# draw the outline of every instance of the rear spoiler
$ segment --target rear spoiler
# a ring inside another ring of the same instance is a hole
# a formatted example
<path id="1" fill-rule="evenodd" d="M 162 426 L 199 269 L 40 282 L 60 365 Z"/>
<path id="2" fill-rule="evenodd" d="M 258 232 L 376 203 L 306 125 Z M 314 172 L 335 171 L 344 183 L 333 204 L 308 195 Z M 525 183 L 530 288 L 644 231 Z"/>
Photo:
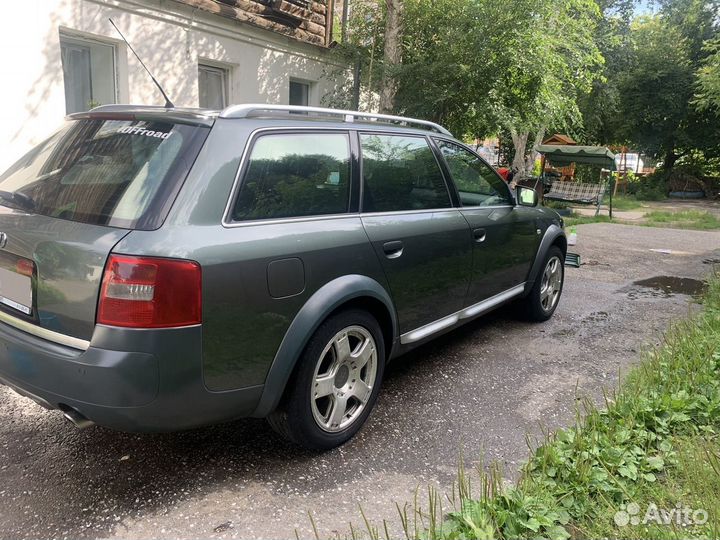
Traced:
<path id="1" fill-rule="evenodd" d="M 81 112 L 68 115 L 65 119 L 72 120 L 90 119 L 105 120 L 147 120 L 208 127 L 212 127 L 217 117 L 217 112 L 203 109 L 183 109 L 146 106 L 122 105 L 104 105 L 85 112 Z"/>

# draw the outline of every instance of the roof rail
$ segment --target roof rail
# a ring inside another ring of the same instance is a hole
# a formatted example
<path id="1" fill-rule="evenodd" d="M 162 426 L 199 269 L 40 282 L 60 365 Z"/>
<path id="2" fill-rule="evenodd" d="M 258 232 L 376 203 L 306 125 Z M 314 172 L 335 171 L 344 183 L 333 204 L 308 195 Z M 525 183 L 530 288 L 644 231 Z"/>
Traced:
<path id="1" fill-rule="evenodd" d="M 345 122 L 354 122 L 356 118 L 390 123 L 420 126 L 445 135 L 453 136 L 448 130 L 436 123 L 424 120 L 409 118 L 405 117 L 328 108 L 269 104 L 243 104 L 230 106 L 220 112 L 220 118 L 235 119 L 248 117 L 253 113 L 261 111 L 297 113 L 313 113 L 330 116 L 342 116 Z"/>

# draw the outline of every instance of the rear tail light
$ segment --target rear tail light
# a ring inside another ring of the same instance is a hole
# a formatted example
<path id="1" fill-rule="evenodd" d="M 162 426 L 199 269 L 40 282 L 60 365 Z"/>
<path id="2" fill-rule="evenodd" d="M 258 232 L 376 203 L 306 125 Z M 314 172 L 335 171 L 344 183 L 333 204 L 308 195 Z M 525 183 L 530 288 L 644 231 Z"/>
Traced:
<path id="1" fill-rule="evenodd" d="M 97 316 L 97 324 L 137 328 L 161 328 L 187 326 L 201 323 L 201 267 L 197 262 L 185 260 L 117 255 L 110 255 L 103 276 Z"/>

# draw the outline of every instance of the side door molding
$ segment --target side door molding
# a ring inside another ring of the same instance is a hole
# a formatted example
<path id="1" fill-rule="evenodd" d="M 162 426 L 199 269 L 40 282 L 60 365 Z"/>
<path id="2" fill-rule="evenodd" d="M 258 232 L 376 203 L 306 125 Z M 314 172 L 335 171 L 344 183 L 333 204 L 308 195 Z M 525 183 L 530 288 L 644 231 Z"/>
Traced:
<path id="1" fill-rule="evenodd" d="M 402 345 L 415 343 L 443 330 L 453 327 L 465 319 L 472 319 L 486 313 L 517 296 L 523 294 L 526 285 L 523 283 L 518 285 L 484 300 L 463 309 L 453 314 L 401 335 L 400 340 Z"/>

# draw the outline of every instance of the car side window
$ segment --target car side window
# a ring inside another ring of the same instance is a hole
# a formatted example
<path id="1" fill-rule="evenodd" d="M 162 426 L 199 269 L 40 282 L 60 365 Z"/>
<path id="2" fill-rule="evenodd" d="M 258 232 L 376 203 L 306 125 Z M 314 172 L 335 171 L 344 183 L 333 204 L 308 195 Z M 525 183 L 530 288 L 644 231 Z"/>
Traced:
<path id="1" fill-rule="evenodd" d="M 232 211 L 232 219 L 236 221 L 270 219 L 334 214 L 348 212 L 350 190 L 351 166 L 349 137 L 347 133 L 295 133 L 262 135 L 254 141 L 241 187 Z"/>
<path id="2" fill-rule="evenodd" d="M 449 194 L 436 158 L 426 139 L 420 136 L 360 134 L 363 164 L 363 212 L 386 212 L 446 208 L 451 206 Z"/>
<path id="3" fill-rule="evenodd" d="M 446 161 L 449 170 L 458 192 L 462 206 L 485 206 L 514 205 L 514 201 L 505 182 L 495 173 L 493 169 L 476 156 L 461 146 L 444 140 L 436 140 L 437 144 Z"/>

